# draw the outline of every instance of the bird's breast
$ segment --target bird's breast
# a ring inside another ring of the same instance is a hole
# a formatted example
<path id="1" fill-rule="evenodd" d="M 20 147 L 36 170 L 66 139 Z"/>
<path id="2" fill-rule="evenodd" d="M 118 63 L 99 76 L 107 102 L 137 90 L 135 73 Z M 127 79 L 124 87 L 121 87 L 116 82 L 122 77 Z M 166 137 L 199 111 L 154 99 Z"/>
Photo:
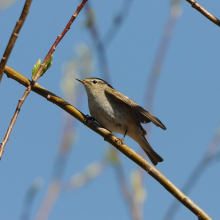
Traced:
<path id="1" fill-rule="evenodd" d="M 99 98 L 95 97 L 89 99 L 89 108 L 91 116 L 95 118 L 99 123 L 109 130 L 113 132 L 124 134 L 127 129 L 126 122 L 124 122 L 124 115 L 120 108 L 120 107 L 113 103 L 109 102 L 109 101 L 105 96 L 101 98 L 99 94 Z"/>

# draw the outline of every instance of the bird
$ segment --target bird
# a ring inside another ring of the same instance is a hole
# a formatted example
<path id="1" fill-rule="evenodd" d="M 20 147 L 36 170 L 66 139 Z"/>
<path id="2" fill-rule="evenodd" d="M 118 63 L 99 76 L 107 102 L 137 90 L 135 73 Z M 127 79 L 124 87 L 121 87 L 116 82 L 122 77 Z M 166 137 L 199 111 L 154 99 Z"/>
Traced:
<path id="1" fill-rule="evenodd" d="M 122 134 L 125 136 L 121 139 L 122 144 L 126 135 L 133 139 L 140 145 L 151 161 L 155 166 L 160 162 L 162 162 L 163 158 L 155 152 L 145 137 L 147 133 L 145 129 L 142 127 L 141 123 L 146 123 L 153 122 L 157 126 L 165 130 L 167 130 L 165 126 L 159 119 L 132 100 L 115 89 L 103 79 L 91 77 L 83 80 L 75 78 L 84 85 L 88 98 L 88 105 L 91 116 L 101 125 L 110 131 L 110 132 Z"/>

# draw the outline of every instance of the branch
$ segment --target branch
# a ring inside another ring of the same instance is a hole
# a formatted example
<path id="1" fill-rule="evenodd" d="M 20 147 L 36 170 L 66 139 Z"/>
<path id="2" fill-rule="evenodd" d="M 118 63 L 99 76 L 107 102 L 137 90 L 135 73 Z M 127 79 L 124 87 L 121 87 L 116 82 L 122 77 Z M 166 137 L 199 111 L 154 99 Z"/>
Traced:
<path id="1" fill-rule="evenodd" d="M 32 1 L 33 0 L 26 0 L 26 1 L 19 19 L 16 24 L 14 29 L 11 35 L 11 37 L 6 48 L 3 56 L 0 63 L 0 84 L 2 78 L 5 66 L 7 63 L 9 57 L 16 41 L 20 31 L 24 23 L 29 12 L 29 9 L 31 5 Z"/>
<path id="2" fill-rule="evenodd" d="M 172 1 L 172 4 L 168 15 L 167 20 L 163 29 L 162 35 L 157 49 L 149 76 L 147 82 L 145 98 L 145 105 L 144 105 L 148 111 L 153 112 L 154 103 L 155 99 L 155 95 L 158 87 L 158 83 L 162 73 L 162 68 L 164 64 L 172 38 L 174 32 L 175 26 L 181 14 L 180 12 L 181 10 L 181 6 L 179 1 Z M 151 138 L 151 123 L 146 124 L 148 135 L 148 139 Z M 143 185 L 144 185 L 144 172 L 138 167 L 141 173 Z M 144 155 L 142 150 L 142 155 Z M 142 210 L 143 208 L 143 203 L 142 205 Z"/>
<path id="3" fill-rule="evenodd" d="M 44 66 L 46 62 L 50 57 L 56 49 L 56 47 L 60 42 L 64 36 L 70 28 L 72 24 L 78 15 L 81 10 L 84 6 L 87 1 L 88 0 L 83 0 L 81 4 L 78 7 L 75 13 L 74 13 L 64 29 L 60 35 L 59 34 L 56 40 L 50 49 L 43 62 L 41 65 L 41 66 L 36 74 L 36 75 L 33 80 L 33 82 L 35 82 L 39 79 Z"/>
<path id="4" fill-rule="evenodd" d="M 85 115 L 67 102 L 39 85 L 35 84 L 32 88 L 33 91 L 44 97 L 49 101 L 57 105 L 77 119 L 91 129 L 103 137 L 104 137 L 104 140 L 108 142 L 141 167 L 150 175 L 156 180 L 168 191 L 185 206 L 201 219 L 208 220 L 212 219 L 199 207 L 188 197 L 184 194 L 173 184 L 161 173 L 152 165 L 146 161 L 143 157 L 139 156 L 135 151 L 131 149 L 126 145 L 119 142 L 117 137 L 104 128 L 100 127 L 97 123 L 91 120 L 85 120 L 87 119 L 86 115 Z M 25 86 L 29 87 L 31 83 L 28 79 L 20 74 L 14 70 L 6 66 L 5 71 L 8 77 L 12 78 L 20 83 Z"/>
<path id="5" fill-rule="evenodd" d="M 100 68 L 102 77 L 107 81 L 110 82 L 110 77 L 108 65 L 106 52 L 105 47 L 103 42 L 100 38 L 99 32 L 96 22 L 95 24 L 94 14 L 90 5 L 89 2 L 85 6 L 87 18 L 87 25 L 90 30 L 93 41 L 96 49 Z M 118 180 L 121 192 L 125 200 L 125 201 L 128 205 L 129 210 L 133 216 L 133 219 L 140 219 L 139 217 L 137 218 L 136 216 L 139 216 L 134 200 L 132 196 L 131 192 L 129 192 L 129 188 L 127 186 L 125 177 L 122 165 L 123 164 L 119 163 L 115 170 L 116 175 Z M 116 157 L 120 160 L 118 153 L 118 151 L 114 150 L 115 154 L 115 158 Z M 110 28 L 110 33 L 106 35 L 108 36 L 111 34 L 111 30 L 115 28 Z M 127 0 L 126 1 L 124 5 L 128 6 L 127 1 Z M 118 19 L 120 17 L 122 20 L 122 16 L 118 15 Z M 110 42 L 110 37 L 109 40 Z"/>
<path id="6" fill-rule="evenodd" d="M 147 88 L 145 96 L 146 97 L 145 102 L 145 106 L 148 111 L 153 112 L 153 108 L 155 97 L 155 95 L 159 79 L 161 75 L 161 71 L 164 64 L 164 62 L 168 52 L 169 46 L 171 42 L 175 26 L 180 16 L 181 7 L 179 2 L 176 3 L 174 2 L 171 7 L 168 16 L 167 20 L 165 24 L 163 32 L 154 59 L 147 83 Z M 148 125 L 148 136 L 150 132 L 150 122 Z"/>
<path id="7" fill-rule="evenodd" d="M 31 215 L 32 207 L 33 209 L 34 199 L 35 199 L 37 194 L 42 187 L 43 183 L 43 180 L 39 178 L 35 179 L 27 191 L 25 196 L 23 204 L 23 208 L 22 213 L 20 217 L 20 220 L 29 220 Z"/>
<path id="8" fill-rule="evenodd" d="M 124 0 L 119 11 L 114 18 L 114 21 L 113 19 L 112 23 L 105 34 L 102 41 L 105 48 L 107 49 L 110 45 L 113 40 L 120 29 L 122 25 L 125 21 L 125 20 L 128 16 L 131 8 L 131 6 L 134 1 L 132 0 Z"/>
<path id="9" fill-rule="evenodd" d="M 207 18 L 218 26 L 220 27 L 220 20 L 218 19 L 210 13 L 198 3 L 194 0 L 185 0 L 189 3 L 190 3 L 193 8 L 194 8 L 202 14 Z"/>
<path id="10" fill-rule="evenodd" d="M 22 97 L 19 101 L 14 114 L 12 118 L 9 126 L 2 143 L 1 142 L 0 149 L 0 160 L 1 160 L 4 150 L 6 144 L 9 139 L 10 134 L 15 123 L 21 108 L 21 107 L 32 89 L 32 88 L 35 83 L 42 75 L 42 73 L 44 70 L 45 65 L 50 58 L 53 52 L 55 51 L 56 47 L 69 29 L 71 25 L 83 7 L 87 1 L 88 0 L 83 0 L 81 4 L 78 7 L 76 11 L 72 16 L 68 23 L 61 34 L 61 35 L 58 36 L 55 42 L 52 46 L 45 58 L 43 62 L 37 72 L 35 76 L 33 77 L 32 82 L 27 88 L 24 93 Z"/>
<path id="11" fill-rule="evenodd" d="M 89 3 L 85 6 L 87 18 L 88 19 L 87 24 L 91 32 L 92 38 L 94 42 L 95 48 L 97 49 L 97 53 L 100 67 L 102 77 L 108 82 L 110 82 L 110 77 L 107 60 L 106 52 L 103 44 L 101 40 L 100 39 L 98 28 L 96 27 L 93 14 L 91 7 Z"/>
<path id="12" fill-rule="evenodd" d="M 130 191 L 127 185 L 125 176 L 123 168 L 121 162 L 119 161 L 115 166 L 115 170 L 119 184 L 119 186 L 125 201 L 127 204 L 133 220 L 139 220 L 143 219 L 142 214 L 139 208 L 139 206 L 135 200 L 134 197 Z"/>

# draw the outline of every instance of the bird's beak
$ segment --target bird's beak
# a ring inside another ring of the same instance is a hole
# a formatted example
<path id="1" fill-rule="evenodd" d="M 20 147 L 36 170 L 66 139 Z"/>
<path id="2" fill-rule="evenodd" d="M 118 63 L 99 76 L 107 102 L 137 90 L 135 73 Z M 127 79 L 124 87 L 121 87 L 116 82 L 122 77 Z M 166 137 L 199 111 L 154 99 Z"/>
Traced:
<path id="1" fill-rule="evenodd" d="M 84 80 L 78 79 L 76 77 L 76 80 L 84 84 L 86 82 Z"/>

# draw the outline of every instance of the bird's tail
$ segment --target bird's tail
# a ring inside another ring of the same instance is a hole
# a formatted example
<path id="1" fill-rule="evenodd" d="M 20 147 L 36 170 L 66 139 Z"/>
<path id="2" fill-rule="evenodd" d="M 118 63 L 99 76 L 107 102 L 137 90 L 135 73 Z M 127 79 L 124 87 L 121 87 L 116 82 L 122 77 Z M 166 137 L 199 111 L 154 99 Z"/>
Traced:
<path id="1" fill-rule="evenodd" d="M 163 160 L 163 158 L 155 152 L 148 142 L 145 138 L 144 135 L 141 141 L 139 141 L 139 143 L 140 145 L 147 155 L 151 161 L 155 166 L 159 163 L 157 162 L 162 162 Z"/>

